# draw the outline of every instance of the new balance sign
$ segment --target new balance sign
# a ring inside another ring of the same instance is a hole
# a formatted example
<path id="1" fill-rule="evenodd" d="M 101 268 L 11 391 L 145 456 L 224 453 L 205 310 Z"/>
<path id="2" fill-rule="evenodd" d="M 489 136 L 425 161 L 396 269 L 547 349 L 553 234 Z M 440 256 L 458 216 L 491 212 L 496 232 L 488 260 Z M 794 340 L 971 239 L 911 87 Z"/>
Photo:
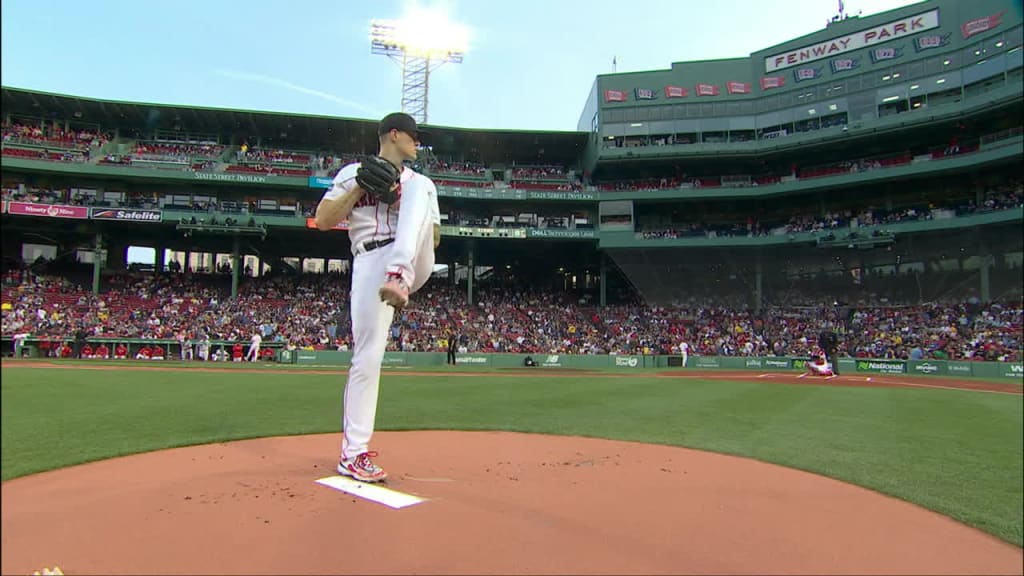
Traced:
<path id="1" fill-rule="evenodd" d="M 931 363 L 925 362 L 920 363 L 913 363 L 913 371 L 926 374 L 934 374 L 940 370 L 939 366 Z"/>
<path id="2" fill-rule="evenodd" d="M 764 360 L 764 365 L 767 367 L 790 369 L 790 361 L 787 359 L 769 359 Z"/>
<path id="3" fill-rule="evenodd" d="M 142 222 L 161 222 L 163 213 L 159 210 L 133 210 L 111 209 L 100 209 L 92 208 L 90 215 L 90 219 Z"/>

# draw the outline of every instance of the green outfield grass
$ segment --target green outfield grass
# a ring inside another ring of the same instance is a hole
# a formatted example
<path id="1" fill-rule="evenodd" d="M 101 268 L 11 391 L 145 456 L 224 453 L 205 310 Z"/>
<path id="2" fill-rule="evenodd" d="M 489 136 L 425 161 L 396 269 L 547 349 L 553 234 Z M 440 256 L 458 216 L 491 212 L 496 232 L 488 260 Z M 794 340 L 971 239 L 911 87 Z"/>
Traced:
<path id="1" fill-rule="evenodd" d="M 534 377 L 503 377 L 499 370 L 486 377 L 412 376 L 389 370 L 382 385 L 377 425 L 380 430 L 450 429 L 501 430 L 602 437 L 691 447 L 746 456 L 827 475 L 909 500 L 975 526 L 1020 547 L 1024 511 L 1024 425 L 1022 396 L 937 389 L 894 389 L 787 385 L 652 377 L 594 378 L 539 373 Z M 161 448 L 253 437 L 339 431 L 342 374 L 312 374 L 300 369 L 244 373 L 108 371 L 6 368 L 2 370 L 0 471 L 4 480 L 83 462 Z"/>

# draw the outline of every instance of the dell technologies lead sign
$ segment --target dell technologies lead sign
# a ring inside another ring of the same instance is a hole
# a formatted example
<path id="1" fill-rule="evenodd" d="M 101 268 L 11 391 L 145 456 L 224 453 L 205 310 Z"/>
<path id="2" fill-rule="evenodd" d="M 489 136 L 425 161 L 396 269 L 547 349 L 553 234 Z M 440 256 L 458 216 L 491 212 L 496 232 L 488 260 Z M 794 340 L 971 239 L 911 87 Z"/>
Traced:
<path id="1" fill-rule="evenodd" d="M 159 210 L 135 210 L 113 209 L 100 209 L 92 208 L 90 215 L 90 219 L 141 222 L 162 222 L 162 212 Z"/>

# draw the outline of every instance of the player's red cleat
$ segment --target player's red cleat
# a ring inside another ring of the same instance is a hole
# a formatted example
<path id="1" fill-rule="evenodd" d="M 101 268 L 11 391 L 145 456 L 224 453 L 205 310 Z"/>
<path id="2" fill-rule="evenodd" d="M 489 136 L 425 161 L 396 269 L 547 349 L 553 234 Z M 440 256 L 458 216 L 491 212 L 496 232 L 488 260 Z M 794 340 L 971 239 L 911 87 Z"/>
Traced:
<path id="1" fill-rule="evenodd" d="M 377 452 L 365 452 L 353 458 L 343 458 L 339 463 L 337 467 L 338 473 L 355 479 L 364 482 L 371 483 L 383 481 L 387 478 L 387 473 L 370 459 L 379 455 Z"/>
<path id="2" fill-rule="evenodd" d="M 382 301 L 395 308 L 402 308 L 408 304 L 410 290 L 408 285 L 399 274 L 388 273 L 388 278 L 384 285 L 379 289 L 379 295 Z"/>

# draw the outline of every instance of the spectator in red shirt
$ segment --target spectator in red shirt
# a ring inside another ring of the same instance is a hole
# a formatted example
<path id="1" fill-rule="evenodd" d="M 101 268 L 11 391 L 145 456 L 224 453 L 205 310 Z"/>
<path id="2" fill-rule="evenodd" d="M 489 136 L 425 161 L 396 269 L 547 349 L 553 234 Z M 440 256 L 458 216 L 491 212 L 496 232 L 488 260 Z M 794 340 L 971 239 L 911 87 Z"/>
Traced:
<path id="1" fill-rule="evenodd" d="M 241 362 L 243 357 L 243 348 L 241 343 L 235 343 L 232 349 L 232 360 L 235 362 Z"/>
<path id="2" fill-rule="evenodd" d="M 115 359 L 126 359 L 128 354 L 128 350 L 125 344 L 120 343 L 115 347 L 115 351 L 114 355 Z"/>
<path id="3" fill-rule="evenodd" d="M 93 358 L 94 352 L 91 346 L 87 343 L 82 346 L 80 357 L 87 359 Z"/>
<path id="4" fill-rule="evenodd" d="M 95 353 L 95 358 L 104 359 L 109 359 L 109 350 L 105 343 L 100 343 L 98 347 L 96 348 Z"/>

